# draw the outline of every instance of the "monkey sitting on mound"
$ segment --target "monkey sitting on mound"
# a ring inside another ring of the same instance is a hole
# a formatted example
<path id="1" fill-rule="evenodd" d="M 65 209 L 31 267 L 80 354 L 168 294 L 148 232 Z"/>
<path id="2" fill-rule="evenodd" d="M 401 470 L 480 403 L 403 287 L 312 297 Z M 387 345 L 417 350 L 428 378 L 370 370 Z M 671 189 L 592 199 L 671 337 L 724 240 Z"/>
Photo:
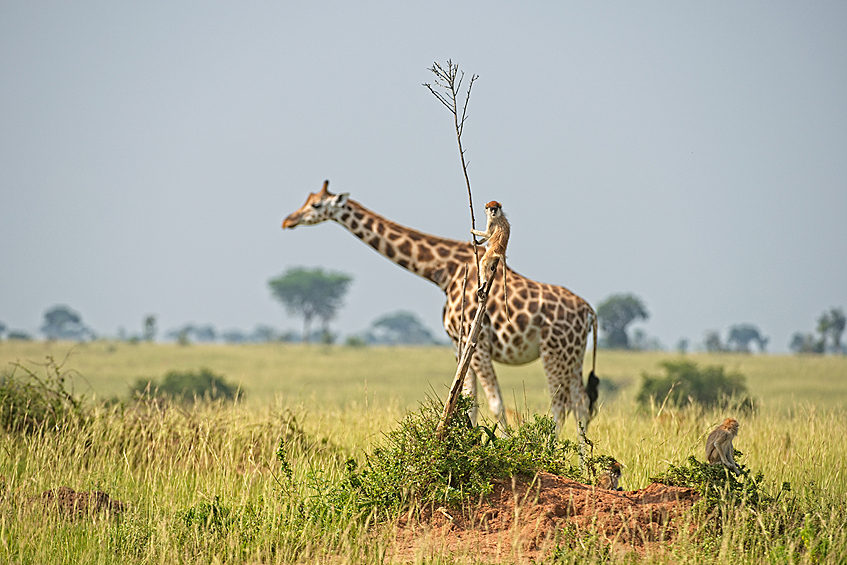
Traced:
<path id="1" fill-rule="evenodd" d="M 734 449 L 732 443 L 737 434 L 739 425 L 735 419 L 731 418 L 726 418 L 723 423 L 712 431 L 709 435 L 706 442 L 706 458 L 709 464 L 722 464 L 731 470 L 734 474 L 740 474 L 740 470 L 734 460 Z"/>
<path id="2" fill-rule="evenodd" d="M 499 259 L 504 271 L 504 298 L 506 293 L 505 266 L 506 250 L 510 234 L 510 225 L 503 212 L 501 204 L 496 201 L 490 201 L 485 206 L 487 221 L 486 232 L 472 229 L 470 233 L 483 239 L 476 244 L 488 242 L 488 246 L 480 262 L 480 269 L 481 281 L 478 293 L 482 294 L 482 290 L 493 275 L 494 259 Z M 508 318 L 508 306 L 506 302 L 507 312 Z"/>
<path id="3" fill-rule="evenodd" d="M 605 489 L 616 490 L 623 490 L 617 485 L 622 475 L 620 464 L 616 461 L 612 461 L 608 469 L 599 475 L 597 479 L 597 487 Z"/>

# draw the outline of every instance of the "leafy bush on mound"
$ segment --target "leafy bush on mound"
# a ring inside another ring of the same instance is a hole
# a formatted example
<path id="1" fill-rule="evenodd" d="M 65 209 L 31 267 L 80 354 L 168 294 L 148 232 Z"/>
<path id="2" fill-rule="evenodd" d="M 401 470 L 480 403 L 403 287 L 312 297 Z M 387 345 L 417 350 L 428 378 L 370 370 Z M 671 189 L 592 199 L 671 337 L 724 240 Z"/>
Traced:
<path id="1" fill-rule="evenodd" d="M 70 372 L 63 369 L 63 365 L 56 362 L 52 357 L 48 356 L 43 366 L 45 375 L 42 379 L 31 369 L 19 363 L 14 363 L 11 368 L 0 375 L 0 427 L 8 432 L 32 433 L 39 429 L 55 427 L 69 417 L 83 417 L 83 408 L 79 400 L 68 390 L 66 385 Z"/>
<path id="2" fill-rule="evenodd" d="M 763 488 L 764 475 L 760 472 L 751 476 L 751 471 L 743 464 L 738 464 L 740 473 L 736 476 L 723 466 L 698 461 L 694 456 L 689 456 L 685 463 L 679 466 L 671 464 L 668 470 L 656 477 L 650 477 L 651 481 L 673 486 L 693 488 L 701 495 L 705 507 L 711 509 L 722 503 L 729 502 L 736 504 L 744 503 L 753 506 L 764 506 L 772 504 L 778 500 L 782 493 L 790 491 L 790 483 L 784 482 L 780 493 L 774 496 L 766 492 Z M 742 454 L 735 450 L 736 457 Z"/>
<path id="3" fill-rule="evenodd" d="M 559 441 L 554 420 L 548 416 L 538 416 L 515 429 L 509 429 L 507 437 L 498 437 L 495 428 L 471 424 L 467 414 L 474 401 L 463 396 L 457 406 L 455 414 L 448 425 L 444 439 L 438 441 L 436 431 L 443 407 L 432 399 L 417 412 L 407 415 L 398 428 L 386 434 L 381 445 L 374 449 L 361 466 L 353 459 L 348 460 L 346 478 L 335 492 L 338 502 L 346 503 L 352 500 L 360 509 L 381 510 L 398 509 L 412 503 L 422 504 L 435 503 L 453 505 L 476 500 L 492 491 L 493 481 L 519 475 L 531 476 L 538 472 L 544 471 L 585 481 L 578 464 L 578 446 L 569 440 Z M 595 467 L 610 459 L 602 456 L 588 458 L 589 473 L 593 476 Z"/>
<path id="4" fill-rule="evenodd" d="M 700 369 L 696 363 L 686 360 L 664 361 L 659 364 L 665 371 L 664 375 L 656 376 L 642 373 L 642 384 L 636 400 L 645 407 L 655 403 L 666 402 L 670 405 L 679 407 L 692 402 L 705 407 L 727 407 L 731 405 L 739 409 L 752 409 L 755 403 L 748 395 L 744 376 L 737 372 L 726 372 L 722 366 L 708 366 Z"/>
<path id="5" fill-rule="evenodd" d="M 196 399 L 209 401 L 222 400 L 229 401 L 244 393 L 237 386 L 227 382 L 223 376 L 215 374 L 211 370 L 204 368 L 197 371 L 169 371 L 159 383 L 153 380 L 138 379 L 132 389 L 135 396 L 150 396 L 160 398 L 165 398 L 179 402 L 189 402 Z"/>

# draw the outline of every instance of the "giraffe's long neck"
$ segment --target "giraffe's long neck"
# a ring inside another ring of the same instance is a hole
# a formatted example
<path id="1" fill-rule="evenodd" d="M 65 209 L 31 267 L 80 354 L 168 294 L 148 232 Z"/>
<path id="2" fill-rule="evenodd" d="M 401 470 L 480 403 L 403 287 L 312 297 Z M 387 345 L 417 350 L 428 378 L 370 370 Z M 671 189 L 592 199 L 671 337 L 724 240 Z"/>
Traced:
<path id="1" fill-rule="evenodd" d="M 463 264 L 473 262 L 473 253 L 471 243 L 437 237 L 402 226 L 371 211 L 355 201 L 348 200 L 342 213 L 337 216 L 335 220 L 364 242 L 398 265 L 436 284 L 446 292 L 449 282 Z"/>

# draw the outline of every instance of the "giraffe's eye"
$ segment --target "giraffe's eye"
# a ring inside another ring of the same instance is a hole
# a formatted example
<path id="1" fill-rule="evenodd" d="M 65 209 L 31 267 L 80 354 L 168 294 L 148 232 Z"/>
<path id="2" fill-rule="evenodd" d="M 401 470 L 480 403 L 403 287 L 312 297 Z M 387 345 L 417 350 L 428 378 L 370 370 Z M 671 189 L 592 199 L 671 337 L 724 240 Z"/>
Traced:
<path id="1" fill-rule="evenodd" d="M 322 205 L 321 203 L 315 203 L 311 204 L 312 208 L 318 210 L 316 209 L 320 209 Z"/>

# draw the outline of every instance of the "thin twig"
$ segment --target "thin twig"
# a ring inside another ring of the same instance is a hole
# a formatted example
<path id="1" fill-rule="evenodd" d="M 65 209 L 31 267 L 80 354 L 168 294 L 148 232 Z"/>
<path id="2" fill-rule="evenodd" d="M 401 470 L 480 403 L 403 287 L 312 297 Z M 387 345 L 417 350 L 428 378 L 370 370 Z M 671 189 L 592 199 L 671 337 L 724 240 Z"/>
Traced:
<path id="1" fill-rule="evenodd" d="M 454 118 L 454 124 L 462 166 L 468 192 L 472 229 L 475 229 L 475 219 L 473 209 L 471 187 L 467 170 L 468 168 L 461 139 L 465 122 L 467 118 L 467 109 L 473 84 L 478 79 L 478 75 L 472 75 L 469 84 L 460 116 L 458 110 L 458 99 L 464 77 L 464 72 L 460 73 L 458 64 L 454 64 L 448 59 L 446 69 L 436 61 L 429 70 L 436 76 L 435 85 L 424 83 L 425 87 L 450 111 Z M 472 237 L 472 242 L 477 268 L 477 284 L 481 286 L 481 275 L 479 271 L 479 256 L 476 241 Z M 436 88 L 443 89 L 447 93 L 442 95 Z"/>

